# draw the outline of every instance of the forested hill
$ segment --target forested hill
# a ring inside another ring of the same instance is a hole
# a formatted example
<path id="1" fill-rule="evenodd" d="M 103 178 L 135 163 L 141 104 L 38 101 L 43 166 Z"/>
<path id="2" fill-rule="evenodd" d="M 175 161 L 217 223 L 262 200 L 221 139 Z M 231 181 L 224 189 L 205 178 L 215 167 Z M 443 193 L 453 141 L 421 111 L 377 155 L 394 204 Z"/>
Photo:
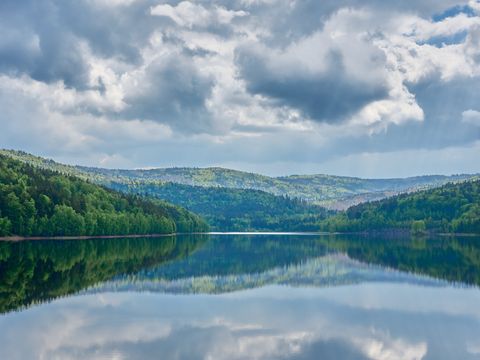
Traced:
<path id="1" fill-rule="evenodd" d="M 461 181 L 479 176 L 475 175 L 465 175 L 443 176 L 439 175 L 394 179 L 363 179 L 359 178 L 324 175 L 298 175 L 282 177 L 271 177 L 263 175 L 221 168 L 176 168 L 141 170 L 119 170 L 63 165 L 50 160 L 38 157 L 19 151 L 0 150 L 4 154 L 27 163 L 43 168 L 59 171 L 66 174 L 75 175 L 109 187 L 113 182 L 126 185 L 138 182 L 145 184 L 156 184 L 173 183 L 194 186 L 260 190 L 275 195 L 301 199 L 314 204 L 334 209 L 345 209 L 350 206 L 367 201 L 377 200 L 401 193 L 415 191 L 440 186 L 450 182 Z"/>
<path id="2" fill-rule="evenodd" d="M 152 234 L 180 232 L 203 231 L 207 228 L 206 224 L 197 216 L 179 207 L 163 202 L 146 200 L 137 196 L 128 196 L 93 184 L 73 176 L 64 175 L 57 172 L 38 168 L 2 155 L 0 155 L 0 236 L 16 235 L 23 236 L 58 236 Z"/>
<path id="3" fill-rule="evenodd" d="M 367 179 L 319 174 L 315 175 L 296 175 L 281 177 L 271 177 L 259 174 L 239 171 L 217 167 L 205 168 L 163 168 L 144 170 L 130 170 L 108 169 L 85 167 L 75 167 L 76 171 L 81 171 L 108 183 L 112 181 L 123 183 L 129 183 L 133 181 L 140 181 L 144 183 L 151 183 L 168 182 L 194 186 L 260 190 L 275 195 L 301 199 L 311 203 L 333 209 L 345 209 L 352 205 L 367 201 L 378 200 L 405 192 L 411 192 L 440 186 L 450 182 L 462 181 L 477 176 L 465 174 L 449 176 L 439 175 L 420 176 L 407 178 L 375 179 Z"/>
<path id="4" fill-rule="evenodd" d="M 151 198 L 164 200 L 188 209 L 204 218 L 209 225 L 211 230 L 220 231 L 311 231 L 318 230 L 318 223 L 326 217 L 327 211 L 322 207 L 308 203 L 306 201 L 286 196 L 278 196 L 262 191 L 250 189 L 240 189 L 221 187 L 208 187 L 187 185 L 132 177 L 132 178 L 121 175 L 110 176 L 101 169 L 94 169 L 90 172 L 84 172 L 81 168 L 60 164 L 53 161 L 37 157 L 21 152 L 5 152 L 9 156 L 37 168 L 47 169 L 71 176 L 73 175 L 127 194 L 137 194 Z M 114 173 L 118 170 L 110 170 Z M 123 173 L 122 169 L 117 171 Z M 136 169 L 130 172 L 135 173 Z"/>
<path id="5" fill-rule="evenodd" d="M 328 213 L 326 209 L 298 199 L 293 199 L 283 196 L 278 196 L 258 190 L 195 186 L 171 183 L 160 184 L 136 182 L 128 184 L 111 182 L 110 186 L 114 189 L 129 193 L 137 193 L 151 197 L 163 199 L 186 208 L 203 217 L 208 223 L 212 230 L 219 231 L 313 231 L 318 230 L 318 223 L 326 217 Z"/>
<path id="6" fill-rule="evenodd" d="M 322 229 L 330 231 L 365 231 L 395 229 L 407 229 L 419 233 L 430 230 L 445 232 L 470 233 L 480 233 L 480 180 L 451 183 L 438 188 L 398 196 L 374 202 L 361 204 L 350 208 L 346 211 L 339 214 L 322 222 Z"/>

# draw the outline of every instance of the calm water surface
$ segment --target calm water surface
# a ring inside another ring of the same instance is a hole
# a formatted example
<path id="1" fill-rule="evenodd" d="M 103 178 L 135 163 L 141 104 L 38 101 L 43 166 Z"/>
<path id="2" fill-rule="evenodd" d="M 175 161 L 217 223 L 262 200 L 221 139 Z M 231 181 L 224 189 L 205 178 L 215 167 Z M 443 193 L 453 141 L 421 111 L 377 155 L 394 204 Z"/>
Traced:
<path id="1" fill-rule="evenodd" d="M 0 243 L 0 359 L 480 359 L 480 238 L 408 238 L 404 239 L 348 236 L 218 234 L 154 238 Z"/>

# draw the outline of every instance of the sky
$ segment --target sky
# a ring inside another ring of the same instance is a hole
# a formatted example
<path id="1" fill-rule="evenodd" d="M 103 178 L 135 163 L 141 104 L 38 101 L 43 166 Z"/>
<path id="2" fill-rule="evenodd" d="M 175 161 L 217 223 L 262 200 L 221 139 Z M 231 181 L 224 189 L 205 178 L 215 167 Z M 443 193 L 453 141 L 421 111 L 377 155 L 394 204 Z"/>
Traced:
<path id="1" fill-rule="evenodd" d="M 236 0 L 200 1 L 110 0 L 1 0 L 0 7 L 0 148 L 22 150 L 67 163 L 114 168 L 139 168 L 185 166 L 220 166 L 272 175 L 319 173 L 367 177 L 391 177 L 433 174 L 480 173 L 480 1 L 430 0 L 403 1 L 383 0 Z"/>

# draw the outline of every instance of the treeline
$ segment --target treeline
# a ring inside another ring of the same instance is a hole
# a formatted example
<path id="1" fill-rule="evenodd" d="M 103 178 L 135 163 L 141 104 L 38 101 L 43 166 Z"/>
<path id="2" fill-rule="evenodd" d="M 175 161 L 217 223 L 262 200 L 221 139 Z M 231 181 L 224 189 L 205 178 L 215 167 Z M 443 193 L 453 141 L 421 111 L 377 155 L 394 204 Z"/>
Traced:
<path id="1" fill-rule="evenodd" d="M 173 183 L 159 183 L 155 184 L 131 181 L 129 184 L 112 182 L 109 186 L 117 190 L 129 193 L 136 193 L 165 200 L 188 209 L 203 217 L 208 223 L 212 230 L 225 231 L 259 231 L 263 230 L 274 231 L 313 231 L 318 230 L 318 222 L 326 218 L 328 212 L 325 208 L 313 205 L 299 199 L 293 199 L 286 196 L 277 196 L 263 191 L 247 189 L 236 189 L 217 187 L 209 187 L 185 185 Z"/>
<path id="2" fill-rule="evenodd" d="M 68 176 L 52 171 L 37 168 L 5 156 L 0 155 L 0 236 L 18 235 L 23 236 L 81 236 L 143 234 L 154 234 L 180 232 L 203 231 L 207 228 L 206 224 L 197 216 L 177 207 L 161 202 L 153 202 L 137 196 L 125 195 L 88 182 L 73 176 Z"/>
<path id="3" fill-rule="evenodd" d="M 361 204 L 350 208 L 344 212 L 325 220 L 320 223 L 321 229 L 327 231 L 368 231 L 396 229 L 404 229 L 419 233 L 429 231 L 464 233 L 480 233 L 480 180 L 457 183 L 451 183 L 438 188 L 409 194 L 405 194 L 374 202 Z"/>

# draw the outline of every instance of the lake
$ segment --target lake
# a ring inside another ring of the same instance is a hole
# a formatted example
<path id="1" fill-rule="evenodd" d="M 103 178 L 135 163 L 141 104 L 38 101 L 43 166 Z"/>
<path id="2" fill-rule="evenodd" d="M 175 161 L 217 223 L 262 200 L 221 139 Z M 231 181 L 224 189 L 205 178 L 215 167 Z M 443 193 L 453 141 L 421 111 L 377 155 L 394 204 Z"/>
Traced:
<path id="1" fill-rule="evenodd" d="M 393 237 L 301 234 L 201 234 L 150 238 L 93 239 L 89 240 L 0 242 L 0 359 L 373 359 L 480 359 L 480 237 L 397 238 Z"/>

